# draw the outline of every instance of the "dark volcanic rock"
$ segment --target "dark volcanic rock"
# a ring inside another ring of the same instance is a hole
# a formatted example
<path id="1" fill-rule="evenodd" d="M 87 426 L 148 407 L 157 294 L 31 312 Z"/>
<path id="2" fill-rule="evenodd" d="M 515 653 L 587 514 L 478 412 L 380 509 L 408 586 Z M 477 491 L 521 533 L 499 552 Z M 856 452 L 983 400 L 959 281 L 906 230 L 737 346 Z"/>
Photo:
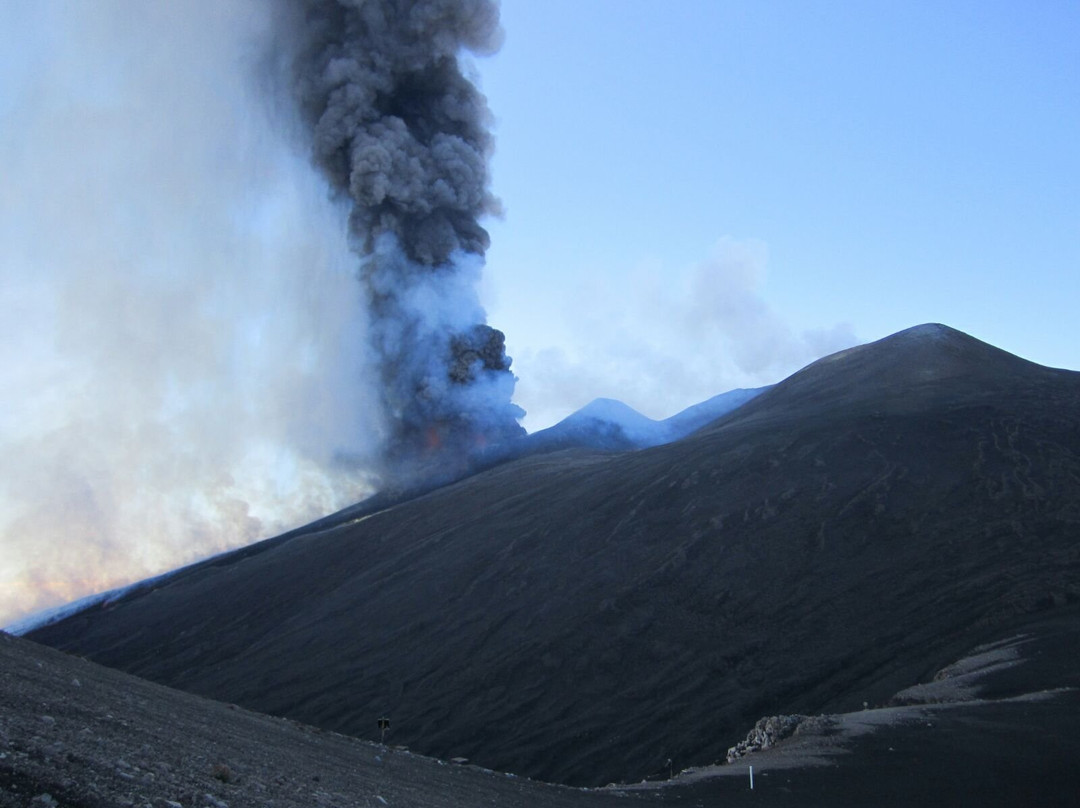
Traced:
<path id="1" fill-rule="evenodd" d="M 550 780 L 592 784 L 631 779 L 720 759 L 761 715 L 844 711 L 884 701 L 1021 616 L 1074 603 L 1080 596 L 1080 374 L 1037 366 L 942 326 L 924 326 L 821 360 L 699 432 L 673 444 L 625 454 L 558 452 L 511 462 L 362 519 L 201 566 L 196 572 L 34 632 L 33 638 L 169 685 L 346 733 L 377 738 L 376 718 L 392 717 L 394 741 L 440 757 L 462 756 L 486 766 Z"/>
<path id="2" fill-rule="evenodd" d="M 757 722 L 744 740 L 729 749 L 726 756 L 726 763 L 733 763 L 747 755 L 775 747 L 778 743 L 794 734 L 803 723 L 807 721 L 807 717 L 800 715 L 779 715 L 764 717 Z"/>

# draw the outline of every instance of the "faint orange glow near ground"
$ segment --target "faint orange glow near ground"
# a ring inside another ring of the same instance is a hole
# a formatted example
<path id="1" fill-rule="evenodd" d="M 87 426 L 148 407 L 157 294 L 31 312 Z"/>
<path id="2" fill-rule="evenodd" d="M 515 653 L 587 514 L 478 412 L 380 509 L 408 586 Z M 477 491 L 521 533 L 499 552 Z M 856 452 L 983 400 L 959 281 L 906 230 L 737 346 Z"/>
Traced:
<path id="1" fill-rule="evenodd" d="M 134 582 L 140 578 L 119 576 L 103 577 L 94 576 L 64 580 L 8 580 L 0 582 L 0 626 L 11 624 L 36 612 L 64 604 L 92 594 L 108 591 Z"/>

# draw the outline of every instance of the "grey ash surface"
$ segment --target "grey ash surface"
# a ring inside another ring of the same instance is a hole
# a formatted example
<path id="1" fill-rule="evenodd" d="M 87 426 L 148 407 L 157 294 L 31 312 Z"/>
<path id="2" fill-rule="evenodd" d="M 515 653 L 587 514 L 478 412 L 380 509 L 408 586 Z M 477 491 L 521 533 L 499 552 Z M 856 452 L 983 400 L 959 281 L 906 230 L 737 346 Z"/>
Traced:
<path id="1" fill-rule="evenodd" d="M 165 688 L 0 632 L 0 806 L 95 808 L 134 806 L 204 808 L 354 806 L 551 806 L 586 806 L 635 805 L 657 800 L 654 796 L 631 799 L 543 784 L 434 760 Z"/>
<path id="2" fill-rule="evenodd" d="M 441 758 L 461 756 L 492 769 L 581 786 L 633 781 L 720 760 L 762 715 L 840 713 L 883 702 L 1018 622 L 1080 602 L 1080 374 L 1040 367 L 942 326 L 924 326 L 821 360 L 695 434 L 672 444 L 635 452 L 564 451 L 518 459 L 385 510 L 221 558 L 139 593 L 32 633 L 31 638 L 161 683 L 342 733 L 375 739 L 375 718 L 391 716 L 395 742 Z"/>
<path id="3" fill-rule="evenodd" d="M 669 781 L 593 790 L 549 786 L 495 772 L 437 761 L 172 690 L 0 633 L 0 807 L 13 808 L 136 806 L 193 808 L 322 806 L 339 808 L 396 806 L 584 808 L 623 806 L 873 806 L 1073 806 L 1080 789 L 1080 669 L 1080 614 L 1070 607 L 1010 628 L 994 645 L 1011 650 L 988 665 L 984 650 L 976 647 L 920 688 L 921 701 L 906 690 L 902 705 L 821 717 L 809 723 L 816 727 L 730 765 L 686 772 Z M 755 790 L 749 791 L 747 766 L 755 766 Z M 955 678 L 964 678 L 962 688 L 949 686 Z"/>

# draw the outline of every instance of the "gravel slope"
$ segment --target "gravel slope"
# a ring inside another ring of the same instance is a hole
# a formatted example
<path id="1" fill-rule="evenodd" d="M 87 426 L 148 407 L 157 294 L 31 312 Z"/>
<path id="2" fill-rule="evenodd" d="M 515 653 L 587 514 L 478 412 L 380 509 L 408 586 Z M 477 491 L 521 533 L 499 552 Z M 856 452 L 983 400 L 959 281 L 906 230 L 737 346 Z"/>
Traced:
<path id="1" fill-rule="evenodd" d="M 1080 786 L 1080 612 L 1073 606 L 1004 629 L 990 649 L 974 647 L 929 680 L 898 695 L 896 705 L 816 718 L 803 724 L 795 735 L 729 765 L 683 772 L 670 781 L 590 790 L 550 786 L 477 768 L 441 762 L 175 691 L 0 633 L 0 807 L 13 808 L 136 806 L 199 808 L 322 806 L 437 806 L 457 808 L 491 805 L 513 808 L 632 808 L 636 806 L 852 806 L 1073 806 Z M 755 769 L 755 789 L 749 790 L 748 766 Z"/>
<path id="2" fill-rule="evenodd" d="M 316 806 L 430 806 L 471 808 L 482 805 L 517 806 L 628 806 L 656 801 L 655 796 L 631 798 L 546 785 L 431 759 L 172 690 L 0 632 L 0 806 L 99 808 L 126 806 L 230 808 L 312 808 Z"/>

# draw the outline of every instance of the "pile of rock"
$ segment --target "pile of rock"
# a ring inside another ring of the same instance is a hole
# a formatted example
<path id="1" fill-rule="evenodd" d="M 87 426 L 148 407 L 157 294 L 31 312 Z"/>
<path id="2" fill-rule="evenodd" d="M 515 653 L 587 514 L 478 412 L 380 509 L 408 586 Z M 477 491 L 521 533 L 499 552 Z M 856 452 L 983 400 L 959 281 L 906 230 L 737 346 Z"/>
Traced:
<path id="1" fill-rule="evenodd" d="M 726 758 L 727 762 L 731 763 L 750 753 L 770 748 L 780 741 L 793 735 L 801 724 L 806 720 L 806 716 L 796 714 L 762 717 L 755 725 L 744 740 L 729 749 Z"/>

